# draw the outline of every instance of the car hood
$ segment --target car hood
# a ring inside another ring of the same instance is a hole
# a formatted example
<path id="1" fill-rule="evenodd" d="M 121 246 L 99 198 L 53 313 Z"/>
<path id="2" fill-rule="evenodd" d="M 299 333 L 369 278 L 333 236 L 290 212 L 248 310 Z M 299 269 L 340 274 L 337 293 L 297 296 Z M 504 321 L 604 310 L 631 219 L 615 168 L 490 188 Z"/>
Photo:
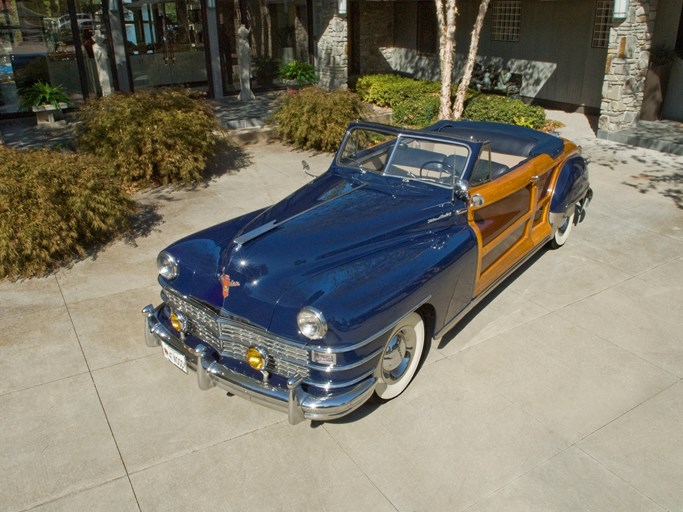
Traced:
<path id="1" fill-rule="evenodd" d="M 224 298 L 222 308 L 226 312 L 268 329 L 274 308 L 289 288 L 315 279 L 315 276 L 354 260 L 407 243 L 413 238 L 438 228 L 440 218 L 446 210 L 452 210 L 450 191 L 421 183 L 379 176 L 345 176 L 332 172 L 328 172 L 247 223 L 235 236 L 223 241 L 217 275 L 225 276 L 222 285 Z M 315 303 L 316 296 L 302 298 L 302 305 Z"/>

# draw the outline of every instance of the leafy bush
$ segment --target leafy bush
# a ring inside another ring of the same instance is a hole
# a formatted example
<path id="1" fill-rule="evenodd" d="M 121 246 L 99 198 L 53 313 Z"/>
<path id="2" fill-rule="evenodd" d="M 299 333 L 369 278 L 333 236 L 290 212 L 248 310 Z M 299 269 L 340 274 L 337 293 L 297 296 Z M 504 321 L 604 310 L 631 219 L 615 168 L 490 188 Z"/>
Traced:
<path id="1" fill-rule="evenodd" d="M 542 107 L 527 105 L 522 100 L 508 98 L 498 95 L 492 95 L 477 93 L 472 93 L 466 102 L 464 111 L 462 117 L 470 120 L 491 121 L 525 126 L 536 129 L 541 129 L 545 126 L 546 120 L 545 112 Z"/>
<path id="2" fill-rule="evenodd" d="M 437 121 L 440 105 L 440 100 L 438 95 L 432 94 L 406 98 L 394 106 L 393 111 L 392 120 L 394 124 L 418 128 L 423 128 Z"/>
<path id="3" fill-rule="evenodd" d="M 369 113 L 369 109 L 356 94 L 348 91 L 338 91 L 327 92 L 317 87 L 308 87 L 303 89 L 296 96 L 286 96 L 278 109 L 273 115 L 273 120 L 277 125 L 279 133 L 284 140 L 302 149 L 312 149 L 329 152 L 335 151 L 341 141 L 349 122 L 365 116 Z"/>
<path id="4" fill-rule="evenodd" d="M 397 75 L 387 74 L 378 74 L 376 75 L 367 75 L 358 79 L 356 86 L 356 91 L 363 101 L 385 107 L 394 107 L 409 98 L 413 98 L 425 95 L 438 94 L 440 90 L 440 83 L 414 79 Z"/>
<path id="5" fill-rule="evenodd" d="M 303 85 L 315 83 L 317 79 L 314 66 L 308 63 L 292 60 L 292 61 L 285 63 L 280 66 L 278 74 L 281 79 L 288 80 L 294 80 Z"/>
<path id="6" fill-rule="evenodd" d="M 40 275 L 71 258 L 84 255 L 87 249 L 106 242 L 126 229 L 134 204 L 111 171 L 104 169 L 102 163 L 92 157 L 49 150 L 18 150 L 0 146 L 0 278 L 14 278 Z"/>
<path id="7" fill-rule="evenodd" d="M 207 161 L 214 153 L 217 140 L 216 135 L 219 125 L 209 106 L 204 102 L 191 98 L 187 93 L 177 90 L 164 89 L 127 95 L 117 94 L 87 102 L 81 110 L 75 132 L 75 138 L 78 150 L 92 154 L 112 163 L 124 183 L 144 186 L 174 183 L 190 184 L 202 178 Z"/>

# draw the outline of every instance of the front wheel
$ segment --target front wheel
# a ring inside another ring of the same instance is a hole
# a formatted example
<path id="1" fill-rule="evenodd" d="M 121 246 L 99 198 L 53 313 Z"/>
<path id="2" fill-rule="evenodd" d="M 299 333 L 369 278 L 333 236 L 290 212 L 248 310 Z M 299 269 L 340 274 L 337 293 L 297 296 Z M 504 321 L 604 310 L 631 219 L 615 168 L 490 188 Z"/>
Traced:
<path id="1" fill-rule="evenodd" d="M 563 246 L 569 237 L 573 227 L 574 223 L 575 213 L 575 208 L 570 215 L 565 216 L 563 223 L 558 227 L 553 238 L 550 243 L 552 248 L 556 249 Z"/>
<path id="2" fill-rule="evenodd" d="M 379 377 L 375 392 L 378 397 L 384 400 L 388 400 L 396 397 L 405 390 L 416 373 L 422 357 L 425 341 L 425 326 L 424 321 L 418 313 L 411 313 L 399 322 L 394 328 L 385 346 L 383 354 L 379 364 Z"/>

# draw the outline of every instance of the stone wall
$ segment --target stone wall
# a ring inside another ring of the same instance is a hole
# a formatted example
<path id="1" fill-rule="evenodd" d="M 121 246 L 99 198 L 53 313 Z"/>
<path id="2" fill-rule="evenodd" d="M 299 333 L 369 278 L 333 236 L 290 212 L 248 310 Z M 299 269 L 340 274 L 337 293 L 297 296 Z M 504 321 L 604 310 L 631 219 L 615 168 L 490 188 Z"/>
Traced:
<path id="1" fill-rule="evenodd" d="M 315 6 L 315 11 L 317 31 L 320 35 L 317 42 L 317 54 L 316 65 L 319 75 L 319 84 L 325 89 L 346 89 L 348 85 L 348 24 L 346 18 L 339 16 L 336 12 L 337 2 L 317 0 Z"/>
<path id="2" fill-rule="evenodd" d="M 599 123 L 599 136 L 618 131 L 635 125 L 639 115 L 643 99 L 644 84 L 649 62 L 649 52 L 651 45 L 658 0 L 630 0 L 628 17 L 620 23 L 611 28 L 602 93 L 601 112 Z"/>

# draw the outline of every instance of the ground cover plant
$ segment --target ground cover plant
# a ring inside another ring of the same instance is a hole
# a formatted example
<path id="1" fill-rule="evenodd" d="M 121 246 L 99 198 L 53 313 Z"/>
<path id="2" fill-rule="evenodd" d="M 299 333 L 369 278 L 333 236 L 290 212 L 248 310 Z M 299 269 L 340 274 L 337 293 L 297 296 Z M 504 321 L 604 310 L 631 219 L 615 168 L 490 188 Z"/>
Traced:
<path id="1" fill-rule="evenodd" d="M 367 116 L 370 111 L 368 106 L 354 93 L 340 90 L 328 92 L 316 87 L 306 87 L 293 96 L 286 96 L 272 117 L 283 140 L 300 148 L 331 152 L 335 151 L 342 139 L 348 124 L 352 121 Z"/>
<path id="2" fill-rule="evenodd" d="M 111 170 L 93 157 L 52 150 L 20 150 L 0 146 L 0 278 L 17 278 L 41 275 L 73 258 L 83 256 L 95 247 L 107 242 L 127 229 L 135 205 Z"/>
<path id="3" fill-rule="evenodd" d="M 129 185 L 140 187 L 162 184 L 191 184 L 202 179 L 208 159 L 214 155 L 220 126 L 207 102 L 193 98 L 184 91 L 172 89 L 161 89 L 130 94 L 116 94 L 87 102 L 80 111 L 75 131 L 75 140 L 78 151 L 91 154 L 110 162 L 123 181 Z"/>

